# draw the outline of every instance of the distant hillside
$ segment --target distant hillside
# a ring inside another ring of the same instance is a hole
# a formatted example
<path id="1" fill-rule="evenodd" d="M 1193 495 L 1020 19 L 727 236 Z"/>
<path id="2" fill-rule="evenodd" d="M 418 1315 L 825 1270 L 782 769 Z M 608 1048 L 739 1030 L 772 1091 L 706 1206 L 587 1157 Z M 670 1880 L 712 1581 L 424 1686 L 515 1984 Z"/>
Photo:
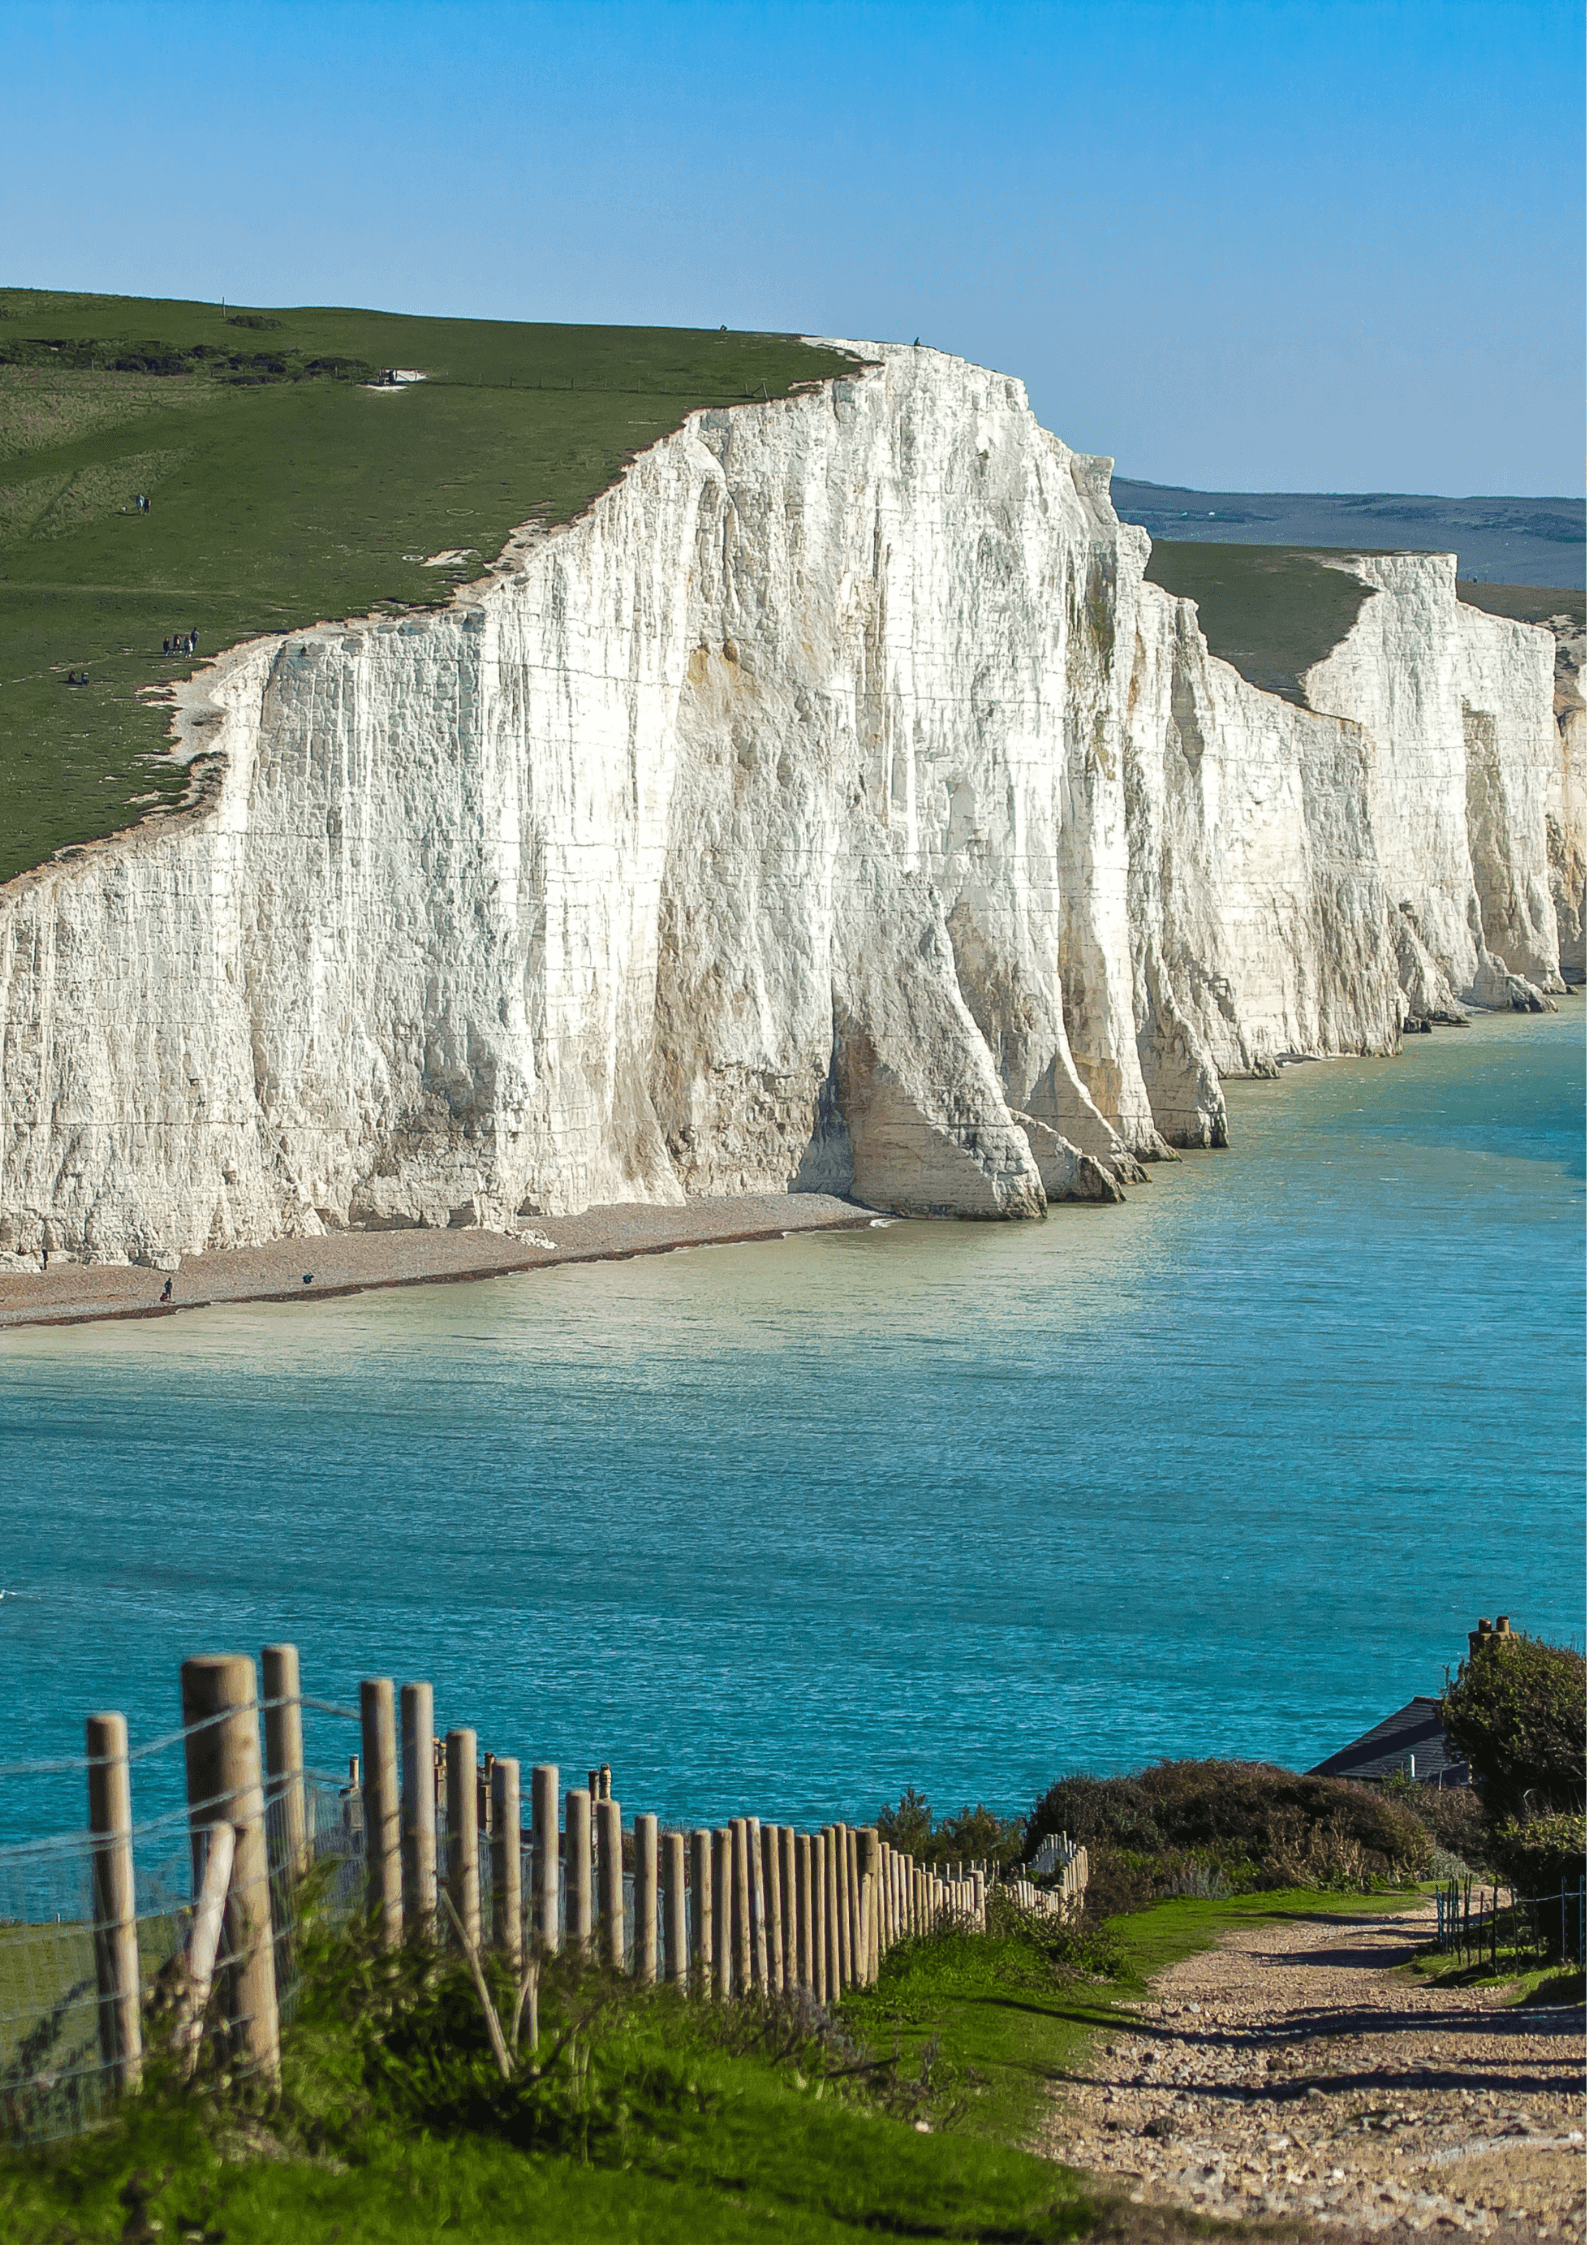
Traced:
<path id="1" fill-rule="evenodd" d="M 1122 519 L 1146 528 L 1155 541 L 1457 552 L 1461 579 L 1580 589 L 1587 581 L 1587 546 L 1584 542 L 1584 501 L 1565 498 L 1486 497 L 1452 498 L 1419 495 L 1214 492 L 1159 485 L 1114 475 L 1113 501 Z"/>
<path id="2" fill-rule="evenodd" d="M 387 605 L 425 608 L 491 564 L 515 525 L 568 520 L 695 407 L 778 396 L 853 363 L 788 336 L 411 318 L 357 309 L 232 306 L 52 293 L 0 288 L 0 881 L 43 861 L 61 847 L 115 831 L 185 790 L 186 770 L 165 752 L 166 715 L 138 692 L 192 671 L 225 645 Z M 161 648 L 197 628 L 198 660 Z M 424 381 L 381 387 L 388 368 L 419 370 Z"/>

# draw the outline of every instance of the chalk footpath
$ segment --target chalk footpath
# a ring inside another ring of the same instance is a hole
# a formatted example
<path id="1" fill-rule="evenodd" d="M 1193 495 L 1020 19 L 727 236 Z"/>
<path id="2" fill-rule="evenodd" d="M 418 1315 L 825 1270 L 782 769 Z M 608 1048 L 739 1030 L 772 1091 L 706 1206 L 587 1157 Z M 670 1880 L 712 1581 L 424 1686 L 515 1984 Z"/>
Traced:
<path id="1" fill-rule="evenodd" d="M 1404 1912 L 1237 1928 L 1218 1949 L 1189 1958 L 1155 1979 L 1136 2033 L 1100 2043 L 1086 2075 L 1065 2086 L 1040 2147 L 1050 2155 L 1127 2185 L 1134 2202 L 1254 2221 L 1252 2236 L 1384 2241 L 1467 2233 L 1499 2245 L 1582 2239 L 1582 2013 L 1579 2007 L 1531 2010 L 1509 2006 L 1494 1989 L 1438 1989 L 1403 1969 L 1431 1930 L 1432 1910 L 1425 1906 Z"/>
<path id="2" fill-rule="evenodd" d="M 624 1203 L 537 1222 L 536 1232 L 521 1237 L 474 1228 L 335 1233 L 186 1258 L 171 1277 L 171 1300 L 161 1303 L 168 1273 L 141 1267 L 55 1264 L 48 1272 L 0 1272 L 0 1327 L 159 1316 L 225 1302 L 314 1299 L 378 1288 L 477 1279 L 572 1262 L 621 1259 L 693 1246 L 773 1239 L 810 1230 L 864 1228 L 883 1221 L 867 1208 L 829 1195 L 798 1193 L 712 1198 L 674 1207 Z"/>

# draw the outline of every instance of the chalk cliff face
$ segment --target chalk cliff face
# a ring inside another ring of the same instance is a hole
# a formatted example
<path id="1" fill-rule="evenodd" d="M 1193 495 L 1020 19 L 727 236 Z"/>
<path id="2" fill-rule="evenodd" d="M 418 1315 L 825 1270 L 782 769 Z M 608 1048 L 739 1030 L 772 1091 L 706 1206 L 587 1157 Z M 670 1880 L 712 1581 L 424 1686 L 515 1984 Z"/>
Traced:
<path id="1" fill-rule="evenodd" d="M 1351 562 L 1375 589 L 1350 636 L 1307 680 L 1310 710 L 1262 694 L 1208 654 L 1191 606 L 1142 581 L 1148 539 L 1115 519 L 1106 463 L 1074 454 L 1034 422 L 1020 384 L 929 351 L 864 347 L 874 367 L 790 401 L 693 416 L 567 529 L 526 535 L 444 615 L 326 627 L 233 651 L 188 692 L 176 725 L 195 769 L 195 807 L 27 875 L 0 892 L 0 1253 L 143 1259 L 350 1224 L 520 1224 L 594 1203 L 808 1186 L 911 1212 L 1035 1215 L 1051 1195 L 1114 1198 L 1147 1158 L 1226 1136 L 1221 1080 L 1296 1053 L 1392 1050 L 1406 1013 L 1535 1002 L 1559 983 L 1558 898 L 1580 894 L 1582 796 L 1553 719 L 1553 640 L 1460 608 L 1443 557 Z"/>

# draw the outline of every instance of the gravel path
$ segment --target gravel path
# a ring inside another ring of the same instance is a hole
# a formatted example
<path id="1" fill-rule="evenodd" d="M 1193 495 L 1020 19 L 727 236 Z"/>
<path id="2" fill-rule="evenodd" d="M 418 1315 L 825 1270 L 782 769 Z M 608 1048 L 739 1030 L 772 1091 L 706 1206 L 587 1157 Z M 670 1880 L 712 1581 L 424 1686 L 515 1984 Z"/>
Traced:
<path id="1" fill-rule="evenodd" d="M 1041 2139 L 1044 2153 L 1123 2184 L 1133 2202 L 1256 2220 L 1256 2235 L 1296 2235 L 1296 2219 L 1328 2242 L 1468 2233 L 1505 2245 L 1583 2238 L 1582 2009 L 1516 2010 L 1488 1991 L 1441 1991 L 1398 1970 L 1431 1929 L 1430 1907 L 1408 1911 L 1236 1929 L 1218 1949 L 1187 1959 L 1152 1982 L 1153 1999 L 1135 2008 L 1140 2029 L 1094 2047 L 1090 2072 L 1068 2084 Z"/>
<path id="2" fill-rule="evenodd" d="M 160 1304 L 167 1273 L 128 1265 L 92 1266 L 54 1261 L 48 1272 L 0 1271 L 0 1327 L 168 1315 L 221 1302 L 310 1299 L 377 1288 L 486 1278 L 568 1262 L 620 1259 L 689 1247 L 774 1239 L 811 1229 L 860 1228 L 887 1221 L 856 1203 L 818 1193 L 729 1196 L 672 1207 L 633 1203 L 590 1209 L 571 1217 L 536 1219 L 534 1232 L 517 1237 L 476 1228 L 336 1232 L 183 1259 L 172 1277 L 172 1301 Z"/>

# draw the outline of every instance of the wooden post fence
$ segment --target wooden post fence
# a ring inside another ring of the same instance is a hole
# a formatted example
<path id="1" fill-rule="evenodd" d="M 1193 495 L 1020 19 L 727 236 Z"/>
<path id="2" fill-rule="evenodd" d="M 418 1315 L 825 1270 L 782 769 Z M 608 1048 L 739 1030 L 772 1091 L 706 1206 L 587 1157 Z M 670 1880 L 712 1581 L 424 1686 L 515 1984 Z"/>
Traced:
<path id="1" fill-rule="evenodd" d="M 614 1969 L 622 1972 L 626 1963 L 626 1929 L 623 1832 L 621 1807 L 605 1790 L 597 1804 L 599 1895 L 605 1961 Z M 603 1789 L 606 1774 L 603 1768 Z"/>
<path id="2" fill-rule="evenodd" d="M 661 1832 L 656 1814 L 638 1814 L 632 1827 L 633 1924 L 630 1944 L 625 1893 L 625 1833 L 608 1763 L 592 1769 L 590 1787 L 569 1789 L 561 1820 L 557 1765 L 533 1765 L 530 1832 L 524 1833 L 518 1760 L 479 1753 L 475 1731 L 459 1728 L 436 1741 L 432 1687 L 412 1682 L 397 1696 L 389 1678 L 360 1684 L 361 1756 L 351 1757 L 343 1825 L 363 1840 L 367 1910 L 382 1947 L 438 1937 L 437 1799 L 446 1798 L 446 1894 L 471 1951 L 482 1942 L 481 1843 L 489 1843 L 489 1937 L 516 1974 L 528 1953 L 553 1955 L 564 1942 L 599 1956 L 606 1968 L 704 1998 L 803 1992 L 825 2006 L 874 1983 L 891 1948 L 958 1921 L 986 1928 L 989 1867 L 964 1861 L 930 1868 L 883 1839 L 878 1828 L 832 1823 L 813 1833 L 743 1815 L 714 1830 Z M 181 1667 L 188 1805 L 198 1910 L 189 1949 L 187 2045 L 196 2064 L 211 1974 L 218 1980 L 233 2057 L 269 2077 L 280 2065 L 270 1861 L 288 1886 L 311 1862 L 298 1649 L 282 1643 L 261 1649 L 266 1694 L 264 1771 L 253 1663 L 245 1655 L 190 1659 Z M 141 1993 L 126 1722 L 114 1713 L 87 1718 L 94 1952 L 100 2055 L 118 2090 L 136 2087 L 142 2062 Z M 1027 1907 L 1069 1907 L 1070 1882 L 1054 1897 L 1017 1878 L 1010 1889 Z M 532 1841 L 529 1893 L 523 1893 L 523 1841 Z"/>
<path id="3" fill-rule="evenodd" d="M 404 1684 L 400 1693 L 402 1776 L 402 1870 L 403 1920 L 406 1937 L 412 1942 L 429 1943 L 436 1939 L 438 1910 L 433 1688 L 427 1683 Z"/>
<path id="4" fill-rule="evenodd" d="M 709 1830 L 697 1829 L 691 1835 L 692 1931 L 691 1958 L 691 1978 L 695 1994 L 708 1995 L 713 1991 L 714 1979 L 713 1938 L 715 1918 L 712 1873 L 712 1835 Z"/>
<path id="5" fill-rule="evenodd" d="M 139 2085 L 142 2058 L 141 1983 L 132 1846 L 131 1788 L 126 1721 L 120 1713 L 101 1713 L 87 1718 L 89 1830 L 92 1835 L 93 1942 L 98 2003 L 98 2034 L 101 2056 L 118 2091 L 129 2092 Z"/>
<path id="6" fill-rule="evenodd" d="M 299 1877 L 308 1868 L 310 1853 L 307 1829 L 299 1656 L 297 1647 L 288 1643 L 262 1647 L 261 1661 L 265 1711 L 266 1798 L 268 1819 L 278 1828 L 280 1870 L 289 1880 Z"/>
<path id="7" fill-rule="evenodd" d="M 532 1825 L 534 1905 L 534 1936 L 541 1954 L 555 1954 L 561 1946 L 561 1889 L 559 1839 L 559 1766 L 537 1763 L 532 1769 Z"/>
<path id="8" fill-rule="evenodd" d="M 187 1788 L 196 1895 L 202 1884 L 207 1831 L 216 1821 L 230 1823 L 237 1838 L 225 1915 L 226 1962 L 223 1979 L 223 2004 L 234 2054 L 244 2065 L 270 2079 L 279 2072 L 279 2023 L 255 1670 L 249 1656 L 205 1656 L 183 1662 L 181 1676 Z"/>
<path id="9" fill-rule="evenodd" d="M 564 1842 L 567 1936 L 570 1947 L 588 1951 L 593 1933 L 593 1903 L 591 1877 L 591 1795 L 588 1789 L 570 1788 L 566 1797 Z"/>
<path id="10" fill-rule="evenodd" d="M 761 1828 L 761 1873 L 764 1922 L 762 1930 L 763 1980 L 769 1993 L 780 1994 L 785 1986 L 782 1927 L 780 1827 L 768 1823 Z"/>
<path id="11" fill-rule="evenodd" d="M 731 1827 L 714 1829 L 712 1836 L 712 1910 L 713 1988 L 718 1999 L 725 1999 L 733 1993 L 733 1852 Z"/>
<path id="12" fill-rule="evenodd" d="M 517 1974 L 521 1971 L 523 1958 L 523 1902 L 522 1897 L 520 1765 L 515 1758 L 496 1757 L 491 1768 L 491 1808 L 492 1933 L 494 1942 Z"/>
<path id="13" fill-rule="evenodd" d="M 639 1814 L 634 1821 L 634 1942 L 633 1975 L 641 1984 L 652 1985 L 658 1978 L 658 1873 L 659 1867 L 658 1818 L 652 1814 Z"/>
<path id="14" fill-rule="evenodd" d="M 729 1826 L 732 1854 L 732 1915 L 734 1992 L 744 1994 L 752 1985 L 753 1936 L 751 1920 L 751 1898 L 748 1821 L 743 1817 L 732 1819 Z"/>
<path id="15" fill-rule="evenodd" d="M 452 1906 L 461 1925 L 464 1948 L 478 1948 L 480 1940 L 480 1891 L 477 1798 L 477 1737 L 474 1729 L 453 1729 L 446 1734 L 445 1747 L 447 1821 L 447 1887 Z"/>
<path id="16" fill-rule="evenodd" d="M 778 1827 L 783 1921 L 782 1986 L 786 1992 L 802 1986 L 798 1968 L 797 1940 L 798 1915 L 797 1892 L 797 1832 L 790 1826 Z"/>
<path id="17" fill-rule="evenodd" d="M 398 1775 L 394 1685 L 390 1679 L 371 1679 L 360 1684 L 367 1908 L 381 1949 L 393 1950 L 401 1943 L 403 1918 L 401 1834 L 401 1806 Z"/>
<path id="18" fill-rule="evenodd" d="M 686 1842 L 683 1832 L 669 1831 L 662 1839 L 662 1873 L 665 1890 L 663 1968 L 668 1985 L 679 1990 L 687 1988 L 689 1971 L 688 1902 L 686 1883 Z"/>

